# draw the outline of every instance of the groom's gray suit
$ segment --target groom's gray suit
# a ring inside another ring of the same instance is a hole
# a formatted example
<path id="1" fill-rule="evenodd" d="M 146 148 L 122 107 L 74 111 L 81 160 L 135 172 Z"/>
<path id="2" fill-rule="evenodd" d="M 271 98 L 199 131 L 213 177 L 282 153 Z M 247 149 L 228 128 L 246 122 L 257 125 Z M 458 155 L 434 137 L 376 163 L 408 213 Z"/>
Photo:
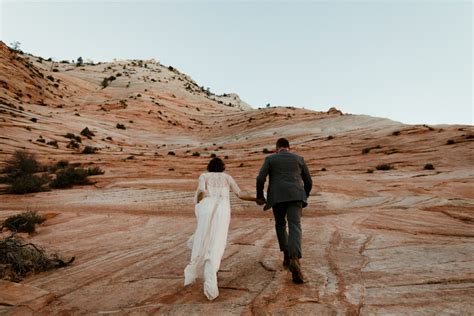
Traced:
<path id="1" fill-rule="evenodd" d="M 263 191 L 267 175 L 269 176 L 269 183 L 267 193 L 267 201 L 264 209 L 273 208 L 273 212 L 275 217 L 275 226 L 280 248 L 280 250 L 286 253 L 291 257 L 301 258 L 302 254 L 301 247 L 301 227 L 300 220 L 302 209 L 307 206 L 307 199 L 312 188 L 312 180 L 307 166 L 304 161 L 303 157 L 297 155 L 286 150 L 282 150 L 277 153 L 267 156 L 257 178 L 257 199 L 264 199 Z M 286 220 L 288 220 L 289 234 L 286 231 Z"/>

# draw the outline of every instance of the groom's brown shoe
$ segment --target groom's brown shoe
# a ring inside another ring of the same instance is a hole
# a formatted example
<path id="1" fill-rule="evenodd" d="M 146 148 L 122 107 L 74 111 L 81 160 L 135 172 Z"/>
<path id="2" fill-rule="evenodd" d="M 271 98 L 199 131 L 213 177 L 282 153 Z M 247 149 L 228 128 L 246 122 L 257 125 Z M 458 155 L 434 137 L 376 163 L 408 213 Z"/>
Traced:
<path id="1" fill-rule="evenodd" d="M 304 283 L 304 277 L 301 271 L 301 268 L 299 263 L 299 259 L 297 257 L 293 257 L 290 259 L 289 266 L 289 270 L 290 270 L 292 274 L 292 278 L 293 282 L 297 284 L 301 284 Z"/>

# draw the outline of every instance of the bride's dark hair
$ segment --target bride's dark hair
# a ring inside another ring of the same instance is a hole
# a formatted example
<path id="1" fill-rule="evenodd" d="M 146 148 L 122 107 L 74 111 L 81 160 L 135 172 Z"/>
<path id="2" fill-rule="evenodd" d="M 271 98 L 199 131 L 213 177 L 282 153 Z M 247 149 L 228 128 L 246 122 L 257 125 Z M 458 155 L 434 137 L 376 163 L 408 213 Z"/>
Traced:
<path id="1" fill-rule="evenodd" d="M 225 164 L 222 159 L 216 157 L 212 159 L 211 159 L 209 163 L 208 162 L 207 170 L 210 172 L 223 172 L 225 169 Z"/>

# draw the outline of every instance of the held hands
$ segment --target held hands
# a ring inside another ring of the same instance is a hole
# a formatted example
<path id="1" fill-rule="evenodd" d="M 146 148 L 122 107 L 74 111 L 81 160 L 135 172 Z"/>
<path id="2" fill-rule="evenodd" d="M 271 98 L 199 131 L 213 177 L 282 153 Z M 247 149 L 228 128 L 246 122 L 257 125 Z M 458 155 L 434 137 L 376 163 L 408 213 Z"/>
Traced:
<path id="1" fill-rule="evenodd" d="M 266 204 L 266 199 L 264 198 L 257 198 L 256 201 L 257 205 L 262 205 Z"/>

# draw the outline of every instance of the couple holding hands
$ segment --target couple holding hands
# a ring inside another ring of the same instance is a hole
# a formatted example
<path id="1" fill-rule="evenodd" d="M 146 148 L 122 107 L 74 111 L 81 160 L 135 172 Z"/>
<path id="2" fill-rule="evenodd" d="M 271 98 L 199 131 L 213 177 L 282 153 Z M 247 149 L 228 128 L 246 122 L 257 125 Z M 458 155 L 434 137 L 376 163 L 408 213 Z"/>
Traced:
<path id="1" fill-rule="evenodd" d="M 195 213 L 197 220 L 197 227 L 195 233 L 188 241 L 188 245 L 192 250 L 191 259 L 184 271 L 185 277 L 184 286 L 192 284 L 199 275 L 203 275 L 204 283 L 204 293 L 209 300 L 213 300 L 219 296 L 217 281 L 217 274 L 226 245 L 230 218 L 230 201 L 229 196 L 230 190 L 243 200 L 254 201 L 259 205 L 265 205 L 264 210 L 273 209 L 276 233 L 280 249 L 284 254 L 283 266 L 291 271 L 293 282 L 297 284 L 305 283 L 299 260 L 302 256 L 301 245 L 301 238 L 302 234 L 300 220 L 303 208 L 307 206 L 307 199 L 312 188 L 312 180 L 308 169 L 302 157 L 290 152 L 290 145 L 288 139 L 280 138 L 276 143 L 276 153 L 267 156 L 257 177 L 256 186 L 256 197 L 244 195 L 232 177 L 225 172 L 225 163 L 220 158 L 213 158 L 209 163 L 207 168 L 208 172 L 202 173 L 199 178 L 199 182 L 195 197 L 196 206 Z M 264 185 L 268 175 L 269 181 L 266 200 L 264 196 Z M 288 233 L 286 227 L 288 221 Z"/>

